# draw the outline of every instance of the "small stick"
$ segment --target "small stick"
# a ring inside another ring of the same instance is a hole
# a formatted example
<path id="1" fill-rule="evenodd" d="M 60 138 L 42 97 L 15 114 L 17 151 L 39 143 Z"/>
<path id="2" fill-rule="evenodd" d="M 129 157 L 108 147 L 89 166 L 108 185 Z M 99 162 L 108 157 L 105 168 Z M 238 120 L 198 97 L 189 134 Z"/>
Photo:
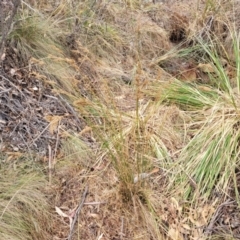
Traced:
<path id="1" fill-rule="evenodd" d="M 50 186 L 52 182 L 52 169 L 53 171 L 52 164 L 52 154 L 51 147 L 52 146 L 48 145 L 49 155 L 49 160 L 48 164 L 49 170 L 49 182 Z"/>
<path id="2" fill-rule="evenodd" d="M 84 203 L 84 205 L 95 205 L 106 204 L 106 202 L 88 202 Z"/>
<path id="3" fill-rule="evenodd" d="M 206 229 L 205 233 L 206 235 L 210 235 L 212 233 L 214 226 L 214 225 L 217 220 L 219 216 L 220 211 L 221 211 L 224 206 L 229 205 L 235 202 L 236 201 L 232 201 L 229 199 L 220 205 L 218 207 L 215 212 L 215 213 L 212 218 L 207 228 Z"/>
<path id="4" fill-rule="evenodd" d="M 122 239 L 124 235 L 123 231 L 124 229 L 124 219 L 122 215 L 121 220 L 121 225 L 120 238 L 122 240 Z"/>
<path id="5" fill-rule="evenodd" d="M 58 121 L 57 135 L 55 147 L 53 159 L 53 169 L 56 163 L 56 160 L 57 150 L 59 143 L 59 132 L 61 131 L 59 131 L 61 120 Z"/>
<path id="6" fill-rule="evenodd" d="M 86 186 L 84 192 L 83 192 L 81 200 L 79 205 L 77 209 L 72 223 L 70 227 L 70 232 L 68 236 L 67 240 L 71 240 L 72 238 L 74 227 L 74 226 L 76 222 L 80 211 L 84 204 L 86 197 L 88 193 L 88 186 Z"/>

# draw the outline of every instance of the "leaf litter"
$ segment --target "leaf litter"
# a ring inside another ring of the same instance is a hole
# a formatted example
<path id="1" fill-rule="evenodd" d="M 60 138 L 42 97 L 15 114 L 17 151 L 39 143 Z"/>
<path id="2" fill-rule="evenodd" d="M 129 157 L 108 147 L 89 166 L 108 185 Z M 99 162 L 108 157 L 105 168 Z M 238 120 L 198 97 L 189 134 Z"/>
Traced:
<path id="1" fill-rule="evenodd" d="M 31 151 L 43 156 L 47 155 L 48 145 L 51 145 L 54 150 L 57 139 L 57 128 L 59 128 L 63 131 L 71 130 L 76 131 L 81 131 L 84 126 L 84 122 L 80 121 L 81 125 L 76 117 L 72 113 L 72 111 L 58 95 L 53 93 L 51 85 L 43 82 L 43 81 L 33 69 L 29 70 L 27 63 L 19 62 L 18 60 L 18 56 L 10 46 L 6 51 L 7 54 L 0 69 L 0 100 L 1 104 L 0 117 L 1 147 L 1 151 Z"/>

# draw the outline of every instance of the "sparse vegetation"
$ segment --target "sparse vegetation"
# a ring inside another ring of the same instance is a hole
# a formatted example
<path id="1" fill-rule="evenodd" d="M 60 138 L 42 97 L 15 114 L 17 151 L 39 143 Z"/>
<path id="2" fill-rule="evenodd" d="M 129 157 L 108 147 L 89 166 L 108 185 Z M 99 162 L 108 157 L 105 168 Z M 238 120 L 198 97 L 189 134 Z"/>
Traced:
<path id="1" fill-rule="evenodd" d="M 0 112 L 1 149 L 0 166 L 0 239 L 85 239 L 170 239 L 174 240 L 189 239 L 240 239 L 239 200 L 239 109 L 240 75 L 238 6 L 236 1 L 173 1 L 95 1 L 30 1 L 22 1 L 7 33 L 4 28 L 5 20 L 1 17 L 0 53 L 0 101 L 2 105 Z M 86 186 L 90 189 L 77 217 L 76 210 Z M 13 9 L 5 4 L 5 12 Z M 74 217 L 79 219 L 72 225 Z"/>

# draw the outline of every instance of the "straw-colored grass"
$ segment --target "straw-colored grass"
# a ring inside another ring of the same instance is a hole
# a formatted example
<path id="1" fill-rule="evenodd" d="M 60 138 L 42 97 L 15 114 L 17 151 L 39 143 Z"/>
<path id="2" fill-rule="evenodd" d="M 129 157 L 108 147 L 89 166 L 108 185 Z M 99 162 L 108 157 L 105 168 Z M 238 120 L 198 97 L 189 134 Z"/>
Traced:
<path id="1" fill-rule="evenodd" d="M 53 224 L 50 220 L 52 216 L 50 212 L 50 207 L 45 194 L 47 183 L 45 175 L 40 170 L 36 168 L 31 160 L 27 158 L 23 158 L 12 162 L 7 160 L 7 157 L 1 156 L 1 174 L 0 181 L 1 179 L 0 196 L 1 201 L 0 208 L 0 239 L 43 239 L 50 238 Z"/>
<path id="2" fill-rule="evenodd" d="M 67 212 L 73 210 L 78 202 L 85 185 L 89 185 L 88 205 L 83 207 L 73 239 L 154 239 L 207 239 L 206 230 L 219 205 L 228 197 L 234 198 L 239 204 L 238 184 L 239 158 L 239 107 L 240 76 L 238 24 L 235 17 L 237 8 L 235 4 L 208 0 L 205 4 L 192 0 L 193 7 L 186 1 L 179 5 L 175 3 L 171 6 L 166 3 L 128 0 L 120 1 L 59 1 L 58 7 L 51 1 L 42 3 L 35 1 L 23 2 L 9 36 L 9 46 L 13 46 L 25 62 L 31 73 L 44 82 L 52 85 L 54 93 L 65 97 L 85 122 L 85 128 L 78 132 L 61 132 L 61 148 L 55 159 L 55 173 L 52 177 L 50 196 L 52 203 Z M 1 204 L 0 239 L 50 239 L 49 234 L 52 230 L 54 237 L 66 237 L 68 233 L 68 221 L 55 214 L 60 229 L 56 229 L 55 219 L 50 220 L 49 206 L 46 198 L 42 192 L 46 183 L 42 172 L 32 168 L 26 158 L 16 165 L 3 163 L 0 192 Z M 191 70 L 196 78 L 185 81 L 176 78 L 186 71 L 184 64 L 189 60 L 193 63 Z M 225 234 L 219 233 L 215 239 L 225 238 Z M 211 71 L 203 71 L 203 65 L 206 69 L 211 67 Z M 180 73 L 172 76 L 172 72 Z M 90 204 L 98 202 L 97 206 Z"/>

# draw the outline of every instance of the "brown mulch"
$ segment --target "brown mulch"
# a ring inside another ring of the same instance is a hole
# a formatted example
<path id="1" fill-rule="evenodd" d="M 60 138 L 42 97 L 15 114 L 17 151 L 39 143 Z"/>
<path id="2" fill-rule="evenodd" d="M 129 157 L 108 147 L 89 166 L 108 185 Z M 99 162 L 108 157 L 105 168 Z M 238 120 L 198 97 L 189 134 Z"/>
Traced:
<path id="1" fill-rule="evenodd" d="M 28 61 L 24 62 L 23 58 L 19 56 L 14 48 L 8 47 L 6 50 L 6 55 L 0 67 L 0 147 L 1 151 L 18 151 L 22 152 L 31 151 L 42 156 L 46 155 L 48 150 L 47 151 L 49 144 L 53 149 L 57 149 L 56 145 L 60 144 L 59 137 L 59 128 L 61 131 L 70 130 L 76 132 L 80 131 L 84 126 L 83 120 L 78 118 L 77 114 L 67 101 L 66 102 L 62 96 L 53 93 L 51 85 L 46 83 L 35 74 L 33 66 L 30 70 L 28 63 Z M 48 116 L 62 116 L 55 131 L 49 131 L 49 123 L 45 118 Z"/>

